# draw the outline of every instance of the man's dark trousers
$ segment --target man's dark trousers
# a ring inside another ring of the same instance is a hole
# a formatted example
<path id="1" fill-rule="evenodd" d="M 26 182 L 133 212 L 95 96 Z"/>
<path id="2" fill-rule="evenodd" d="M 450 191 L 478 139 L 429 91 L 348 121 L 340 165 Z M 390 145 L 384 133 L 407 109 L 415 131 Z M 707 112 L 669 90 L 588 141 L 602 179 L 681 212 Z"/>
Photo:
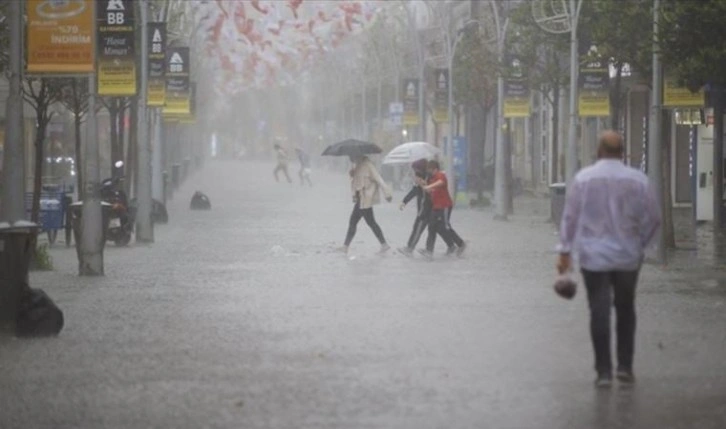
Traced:
<path id="1" fill-rule="evenodd" d="M 587 292 L 591 316 L 590 323 L 590 329 L 595 355 L 595 368 L 599 375 L 608 375 L 612 373 L 610 321 L 611 306 L 614 305 L 617 319 L 616 323 L 618 370 L 632 371 L 636 323 L 635 302 L 635 293 L 639 271 L 616 271 L 596 272 L 583 269 L 582 271 Z"/>

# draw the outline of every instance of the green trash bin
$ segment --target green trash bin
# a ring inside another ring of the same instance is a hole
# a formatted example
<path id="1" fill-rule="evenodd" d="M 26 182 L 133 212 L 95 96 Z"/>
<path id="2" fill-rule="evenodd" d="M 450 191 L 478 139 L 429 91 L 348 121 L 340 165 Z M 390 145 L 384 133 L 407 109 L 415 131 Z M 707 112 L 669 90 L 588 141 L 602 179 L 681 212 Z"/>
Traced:
<path id="1" fill-rule="evenodd" d="M 29 263 L 31 255 L 31 247 L 39 227 L 33 223 L 25 221 L 18 221 L 12 224 L 6 222 L 0 223 L 0 335 L 14 335 L 22 289 L 27 287 Z"/>

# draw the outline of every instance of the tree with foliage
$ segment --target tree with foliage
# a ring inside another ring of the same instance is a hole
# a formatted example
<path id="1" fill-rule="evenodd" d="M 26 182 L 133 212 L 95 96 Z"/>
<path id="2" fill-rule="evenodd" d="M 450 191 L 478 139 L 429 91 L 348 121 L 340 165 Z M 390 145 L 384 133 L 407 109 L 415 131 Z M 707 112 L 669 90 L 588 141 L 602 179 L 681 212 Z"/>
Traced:
<path id="1" fill-rule="evenodd" d="M 578 29 L 581 33 L 586 30 L 585 38 L 581 36 L 585 44 L 593 44 L 597 49 L 598 55 L 608 60 L 615 70 L 614 82 L 611 88 L 611 100 L 612 110 L 610 127 L 619 130 L 623 103 L 625 96 L 622 86 L 623 69 L 627 65 L 648 83 L 651 71 L 652 37 L 652 8 L 653 0 L 600 0 L 591 2 L 584 2 Z"/>
<path id="2" fill-rule="evenodd" d="M 456 107 L 453 111 L 458 112 L 458 106 L 477 105 L 483 113 L 482 118 L 482 131 L 487 135 L 489 112 L 496 106 L 497 98 L 497 75 L 499 67 L 495 45 L 484 39 L 478 31 L 466 31 L 461 36 L 452 64 L 453 100 Z M 484 161 L 476 167 L 482 171 L 475 171 L 481 176 L 477 188 L 478 200 L 482 202 L 485 183 L 487 179 L 493 186 L 493 176 L 488 178 L 485 170 Z M 484 142 L 482 142 L 481 154 L 485 153 Z"/>
<path id="3" fill-rule="evenodd" d="M 40 204 L 40 195 L 42 188 L 42 179 L 44 158 L 44 145 L 47 128 L 54 114 L 50 109 L 51 106 L 62 99 L 63 88 L 66 80 L 57 78 L 48 78 L 26 77 L 23 86 L 23 95 L 25 100 L 34 109 L 36 116 L 36 129 L 34 142 L 35 152 L 34 165 L 35 169 L 33 185 L 33 198 L 31 212 L 31 222 L 38 222 L 39 218 Z"/>
<path id="4" fill-rule="evenodd" d="M 553 34 L 543 31 L 533 20 L 530 2 L 524 2 L 511 9 L 510 20 L 511 31 L 507 34 L 506 43 L 506 51 L 510 54 L 517 55 L 528 77 L 531 89 L 540 92 L 552 108 L 552 165 L 550 173 L 550 180 L 557 182 L 564 179 L 564 169 L 558 169 L 560 157 L 559 150 L 559 138 L 561 91 L 569 85 L 569 34 Z"/>
<path id="5" fill-rule="evenodd" d="M 698 1 L 664 0 L 661 9 L 661 17 L 658 39 L 665 69 L 674 75 L 679 82 L 695 92 L 701 88 L 705 88 L 709 96 L 710 102 L 714 109 L 714 160 L 721 158 L 723 154 L 724 113 L 726 109 L 726 37 L 722 18 L 726 15 L 726 0 L 704 0 Z M 724 217 L 722 204 L 717 203 L 722 200 L 723 190 L 723 180 L 714 180 L 714 220 L 718 228 Z M 714 162 L 714 177 L 723 177 L 723 163 Z"/>

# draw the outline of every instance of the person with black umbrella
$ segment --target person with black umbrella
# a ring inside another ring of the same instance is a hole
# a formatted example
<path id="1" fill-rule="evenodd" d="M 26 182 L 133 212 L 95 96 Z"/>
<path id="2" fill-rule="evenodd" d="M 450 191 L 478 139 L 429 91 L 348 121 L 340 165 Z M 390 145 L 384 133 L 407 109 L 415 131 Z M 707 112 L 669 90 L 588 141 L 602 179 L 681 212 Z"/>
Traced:
<path id="1" fill-rule="evenodd" d="M 354 207 L 349 220 L 349 224 L 342 251 L 347 254 L 350 245 L 356 233 L 359 221 L 363 218 L 376 236 L 381 245 L 381 253 L 388 251 L 390 247 L 387 243 L 380 227 L 374 218 L 373 206 L 379 203 L 381 191 L 389 203 L 392 199 L 391 190 L 382 178 L 374 165 L 367 156 L 360 154 L 353 154 L 348 157 L 354 165 L 350 172 L 351 188 L 353 196 Z"/>

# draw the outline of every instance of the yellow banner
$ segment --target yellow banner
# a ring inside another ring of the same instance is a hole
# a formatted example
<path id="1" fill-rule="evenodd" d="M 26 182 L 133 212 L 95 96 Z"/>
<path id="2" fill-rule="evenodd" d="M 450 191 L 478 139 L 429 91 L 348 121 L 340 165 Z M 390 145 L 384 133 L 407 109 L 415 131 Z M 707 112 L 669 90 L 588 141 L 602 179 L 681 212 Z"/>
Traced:
<path id="1" fill-rule="evenodd" d="M 116 60 L 115 62 L 109 61 L 99 61 L 98 68 L 98 94 L 105 96 L 132 96 L 136 94 L 136 70 L 134 61 L 124 60 Z"/>
<path id="2" fill-rule="evenodd" d="M 149 80 L 148 85 L 148 91 L 147 102 L 148 106 L 155 107 L 161 107 L 165 105 L 166 84 L 164 79 L 156 79 L 154 80 Z"/>
<path id="3" fill-rule="evenodd" d="M 587 93 L 580 93 L 578 101 L 578 109 L 580 117 L 606 117 L 610 116 L 610 103 L 609 94 L 606 92 L 591 92 Z"/>
<path id="4" fill-rule="evenodd" d="M 698 92 L 693 93 L 687 88 L 678 86 L 674 80 L 667 80 L 664 82 L 663 103 L 664 107 L 687 107 L 702 108 L 705 104 L 705 96 L 702 87 Z"/>
<path id="5" fill-rule="evenodd" d="M 184 93 L 170 93 L 166 95 L 166 101 L 162 113 L 165 116 L 177 116 L 177 117 L 190 114 L 190 103 L 189 92 Z"/>
<path id="6" fill-rule="evenodd" d="M 530 100 L 527 98 L 505 98 L 503 105 L 503 116 L 506 118 L 512 118 L 529 117 L 531 113 L 530 106 Z"/>
<path id="7" fill-rule="evenodd" d="M 91 0 L 69 0 L 65 1 L 43 0 L 27 0 L 27 72 L 32 73 L 90 73 L 94 72 L 93 31 L 94 12 L 93 7 L 95 2 Z"/>

